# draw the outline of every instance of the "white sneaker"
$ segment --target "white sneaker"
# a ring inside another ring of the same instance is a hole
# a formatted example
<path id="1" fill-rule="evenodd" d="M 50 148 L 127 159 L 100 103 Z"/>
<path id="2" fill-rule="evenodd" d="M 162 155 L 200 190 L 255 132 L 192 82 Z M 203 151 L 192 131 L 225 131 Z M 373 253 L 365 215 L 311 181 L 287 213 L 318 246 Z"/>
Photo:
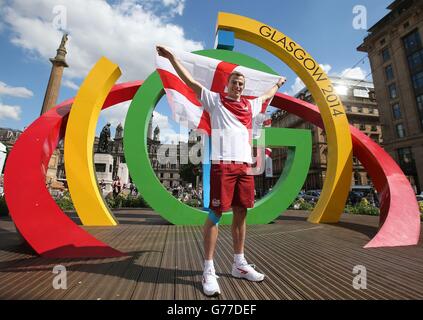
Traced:
<path id="1" fill-rule="evenodd" d="M 259 282 L 264 280 L 265 275 L 260 273 L 255 270 L 255 265 L 251 264 L 245 264 L 238 266 L 234 263 L 232 267 L 232 275 L 237 278 L 242 278 L 246 279 L 250 281 Z"/>
<path id="2" fill-rule="evenodd" d="M 216 296 L 220 294 L 220 289 L 217 281 L 218 277 L 213 270 L 207 270 L 209 271 L 203 273 L 203 281 L 202 279 L 203 290 L 204 294 L 208 296 Z"/>

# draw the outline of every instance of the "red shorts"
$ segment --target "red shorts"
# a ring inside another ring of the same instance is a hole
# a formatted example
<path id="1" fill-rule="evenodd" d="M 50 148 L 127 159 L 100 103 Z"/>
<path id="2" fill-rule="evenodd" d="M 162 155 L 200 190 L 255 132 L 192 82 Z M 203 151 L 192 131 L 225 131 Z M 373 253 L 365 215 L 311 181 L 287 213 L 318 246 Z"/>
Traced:
<path id="1" fill-rule="evenodd" d="M 226 211 L 230 211 L 232 207 L 237 207 L 250 208 L 254 207 L 254 195 L 255 191 L 254 180 L 254 176 L 246 174 L 251 165 L 246 163 L 225 162 L 221 162 L 218 164 L 213 163 L 211 167 L 210 182 L 210 209 L 217 213 L 221 213 Z"/>

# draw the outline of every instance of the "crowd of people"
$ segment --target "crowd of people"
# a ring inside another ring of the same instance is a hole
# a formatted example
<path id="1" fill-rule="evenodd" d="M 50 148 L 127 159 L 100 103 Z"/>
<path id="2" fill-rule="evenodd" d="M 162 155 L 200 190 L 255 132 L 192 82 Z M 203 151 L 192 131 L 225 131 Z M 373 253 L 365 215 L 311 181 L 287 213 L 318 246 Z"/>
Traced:
<path id="1" fill-rule="evenodd" d="M 179 185 L 179 186 L 171 188 L 172 187 L 167 187 L 168 192 L 169 192 L 180 201 L 184 203 L 191 204 L 193 204 L 194 201 L 197 206 L 201 206 L 202 204 L 202 188 L 200 187 L 198 191 L 194 188 L 193 188 L 191 184 L 187 184 L 186 186 Z"/>
<path id="2" fill-rule="evenodd" d="M 122 183 L 119 177 L 115 177 L 112 183 L 112 187 L 113 197 L 116 198 L 119 194 L 123 193 L 126 195 L 130 195 L 136 197 L 139 195 L 138 190 L 135 185 L 135 184 L 131 182 L 127 184 Z M 103 178 L 99 183 L 99 186 L 101 191 L 104 196 L 106 192 L 106 188 L 107 186 Z"/>

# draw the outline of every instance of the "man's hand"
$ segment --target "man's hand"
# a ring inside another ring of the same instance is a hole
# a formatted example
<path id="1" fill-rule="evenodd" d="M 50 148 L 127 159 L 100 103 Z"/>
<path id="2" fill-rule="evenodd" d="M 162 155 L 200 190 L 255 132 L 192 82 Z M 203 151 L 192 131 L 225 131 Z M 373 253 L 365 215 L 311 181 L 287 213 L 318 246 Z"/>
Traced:
<path id="1" fill-rule="evenodd" d="M 286 78 L 284 77 L 280 77 L 278 82 L 272 86 L 269 90 L 260 97 L 263 102 L 268 100 L 269 99 L 273 98 L 273 97 L 281 86 L 286 82 Z"/>
<path id="2" fill-rule="evenodd" d="M 157 52 L 160 56 L 168 59 L 174 68 L 179 77 L 196 93 L 198 99 L 200 99 L 203 86 L 198 82 L 194 80 L 192 76 L 189 72 L 180 62 L 177 58 L 172 52 L 163 46 L 157 45 L 156 48 Z"/>
<path id="3" fill-rule="evenodd" d="M 285 77 L 281 77 L 278 82 L 277 84 L 279 88 L 284 84 L 285 84 L 285 83 L 287 79 Z"/>
<path id="4" fill-rule="evenodd" d="M 157 45 L 156 48 L 157 52 L 159 55 L 160 56 L 166 58 L 170 60 L 174 57 L 172 53 L 166 48 L 163 46 Z"/>

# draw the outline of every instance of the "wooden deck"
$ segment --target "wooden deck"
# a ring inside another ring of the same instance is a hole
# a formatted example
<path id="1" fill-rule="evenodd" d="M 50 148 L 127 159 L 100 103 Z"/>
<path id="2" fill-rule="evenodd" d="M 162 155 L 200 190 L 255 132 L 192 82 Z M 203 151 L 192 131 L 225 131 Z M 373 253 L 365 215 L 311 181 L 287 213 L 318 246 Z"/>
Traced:
<path id="1" fill-rule="evenodd" d="M 262 283 L 253 283 L 233 278 L 230 274 L 232 259 L 232 240 L 229 226 L 221 226 L 215 262 L 222 293 L 218 299 L 228 300 L 321 299 L 423 299 L 423 254 L 422 241 L 418 246 L 397 248 L 363 249 L 367 241 L 376 233 L 377 217 L 344 215 L 338 225 L 317 225 L 308 223 L 304 212 L 288 211 L 272 224 L 248 227 L 246 246 L 246 258 L 256 265 L 258 270 L 265 273 L 267 277 Z M 196 300 L 209 299 L 202 294 L 201 286 L 202 264 L 202 240 L 201 227 L 187 227 L 171 225 L 149 210 L 122 210 L 115 213 L 120 223 L 118 227 L 104 228 L 86 228 L 90 233 L 119 250 L 128 253 L 128 257 L 109 259 L 75 260 L 65 259 L 61 260 L 45 259 L 36 256 L 23 244 L 15 230 L 12 222 L 7 218 L 0 219 L 0 299 L 82 299 L 86 300 L 113 299 L 155 299 L 178 300 L 183 299 Z M 54 276 L 53 267 L 59 264 L 67 267 L 67 290 L 55 290 L 52 285 Z M 353 268 L 358 265 L 366 266 L 367 273 L 367 290 L 357 290 L 353 288 Z"/>

